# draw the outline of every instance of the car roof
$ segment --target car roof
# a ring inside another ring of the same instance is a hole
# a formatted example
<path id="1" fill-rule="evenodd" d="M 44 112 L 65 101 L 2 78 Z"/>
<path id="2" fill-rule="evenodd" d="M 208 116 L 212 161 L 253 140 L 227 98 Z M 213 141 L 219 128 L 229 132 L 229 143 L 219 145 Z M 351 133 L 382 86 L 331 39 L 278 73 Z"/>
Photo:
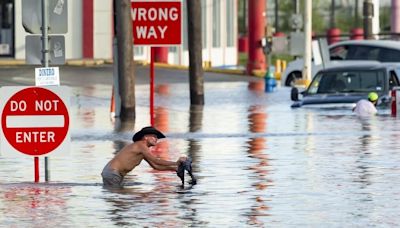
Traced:
<path id="1" fill-rule="evenodd" d="M 340 63 L 328 66 L 325 68 L 320 70 L 319 72 L 342 71 L 345 70 L 367 70 L 390 69 L 398 68 L 400 67 L 400 63 L 382 63 L 375 61 L 341 61 Z"/>
<path id="2" fill-rule="evenodd" d="M 329 48 L 333 48 L 342 45 L 351 45 L 370 46 L 381 47 L 385 48 L 396 49 L 400 50 L 400 41 L 388 40 L 346 40 L 348 41 L 343 41 L 335 43 L 329 46 Z"/>

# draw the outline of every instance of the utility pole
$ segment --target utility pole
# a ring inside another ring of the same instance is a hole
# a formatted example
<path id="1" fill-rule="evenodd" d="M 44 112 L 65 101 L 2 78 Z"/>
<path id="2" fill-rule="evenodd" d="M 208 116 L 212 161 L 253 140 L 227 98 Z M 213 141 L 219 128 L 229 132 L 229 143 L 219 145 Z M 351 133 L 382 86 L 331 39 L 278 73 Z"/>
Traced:
<path id="1" fill-rule="evenodd" d="M 190 97 L 191 105 L 204 105 L 204 84 L 202 62 L 202 45 L 201 14 L 201 1 L 197 0 L 187 0 L 187 10 L 188 32 L 189 61 L 189 71 L 190 93 Z"/>
<path id="2" fill-rule="evenodd" d="M 275 33 L 279 32 L 280 31 L 279 28 L 279 7 L 278 0 L 275 0 Z M 267 63 L 270 64 L 270 62 Z"/>
<path id="3" fill-rule="evenodd" d="M 133 52 L 132 31 L 131 8 L 131 0 L 115 0 L 116 14 L 116 21 L 117 43 L 117 50 L 118 62 L 113 64 L 118 64 L 118 79 L 119 93 L 121 100 L 120 118 L 123 120 L 135 120 L 135 78 L 133 68 Z"/>
<path id="4" fill-rule="evenodd" d="M 295 8 L 294 6 L 295 12 L 294 11 L 295 15 L 300 15 L 300 5 L 299 0 L 294 0 L 294 4 Z M 296 32 L 300 32 L 300 26 L 296 26 Z"/>
<path id="5" fill-rule="evenodd" d="M 373 39 L 372 25 L 373 13 L 374 12 L 372 0 L 364 0 L 363 7 L 363 21 L 364 35 L 364 39 Z"/>
<path id="6" fill-rule="evenodd" d="M 304 45 L 305 49 L 304 56 L 304 66 L 303 71 L 302 73 L 305 84 L 307 87 L 310 83 L 312 78 L 311 73 L 311 57 L 312 59 L 311 52 L 312 31 L 312 1 L 310 0 L 306 0 L 305 3 L 305 14 L 304 33 L 305 37 L 304 41 L 305 41 Z"/>
<path id="7" fill-rule="evenodd" d="M 354 17 L 355 19 L 354 24 L 354 28 L 357 28 L 359 25 L 359 14 L 358 9 L 359 11 L 359 0 L 355 0 L 355 4 Z"/>
<path id="8" fill-rule="evenodd" d="M 335 7 L 336 3 L 335 5 L 335 0 L 331 0 L 331 10 L 330 14 L 331 12 L 330 19 L 330 28 L 335 28 Z"/>

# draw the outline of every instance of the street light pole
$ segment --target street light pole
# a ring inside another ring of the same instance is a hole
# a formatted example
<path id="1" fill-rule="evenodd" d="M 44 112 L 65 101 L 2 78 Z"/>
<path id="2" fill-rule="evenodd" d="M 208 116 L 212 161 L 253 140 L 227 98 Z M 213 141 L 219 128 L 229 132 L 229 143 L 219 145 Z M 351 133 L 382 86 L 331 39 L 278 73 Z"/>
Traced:
<path id="1" fill-rule="evenodd" d="M 311 58 L 312 58 L 311 54 L 312 28 L 312 0 L 306 0 L 305 3 L 305 16 L 304 31 L 305 37 L 304 41 L 305 41 L 304 45 L 305 49 L 304 54 L 304 65 L 302 75 L 303 75 L 304 83 L 307 87 L 310 84 L 311 80 Z"/>

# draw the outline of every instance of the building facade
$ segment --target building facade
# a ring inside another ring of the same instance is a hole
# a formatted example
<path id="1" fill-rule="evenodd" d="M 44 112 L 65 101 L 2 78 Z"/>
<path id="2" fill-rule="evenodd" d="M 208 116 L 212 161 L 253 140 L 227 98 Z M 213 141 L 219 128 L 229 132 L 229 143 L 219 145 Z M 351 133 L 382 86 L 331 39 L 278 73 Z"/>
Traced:
<path id="1" fill-rule="evenodd" d="M 68 12 L 68 31 L 65 35 L 65 56 L 67 60 L 74 59 L 112 59 L 113 53 L 114 22 L 113 5 L 113 0 L 71 0 L 67 2 Z M 203 61 L 208 62 L 213 66 L 228 66 L 237 64 L 237 0 L 202 0 L 202 33 Z M 30 34 L 25 31 L 22 25 L 22 0 L 4 0 L 0 2 L 0 58 L 11 58 L 19 60 L 25 60 L 25 37 Z M 187 19 L 186 0 L 182 0 L 182 35 L 183 41 L 182 45 L 168 47 L 168 64 L 189 65 L 188 52 Z M 139 60 L 150 61 L 150 47 L 146 46 L 134 46 L 134 59 Z M 39 5 L 41 0 L 30 0 L 37 1 Z M 60 0 L 47 0 L 50 1 L 62 1 Z"/>

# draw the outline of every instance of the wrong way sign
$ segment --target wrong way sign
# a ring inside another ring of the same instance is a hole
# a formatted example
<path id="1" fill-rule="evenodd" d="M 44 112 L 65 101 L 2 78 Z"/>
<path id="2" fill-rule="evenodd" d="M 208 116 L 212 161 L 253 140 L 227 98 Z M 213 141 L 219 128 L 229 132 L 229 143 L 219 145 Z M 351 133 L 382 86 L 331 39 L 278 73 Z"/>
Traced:
<path id="1" fill-rule="evenodd" d="M 0 146 L 2 154 L 12 154 L 16 151 L 25 155 L 36 156 L 46 155 L 50 153 L 59 152 L 66 152 L 69 148 L 69 144 L 70 140 L 69 135 L 70 122 L 68 102 L 68 88 L 64 86 L 56 87 L 17 87 L 12 86 L 0 88 L 0 95 L 2 98 L 0 102 L 1 114 L 1 137 Z"/>
<path id="2" fill-rule="evenodd" d="M 182 41 L 181 34 L 182 28 L 181 1 L 154 1 L 149 0 L 145 1 L 139 1 L 133 0 L 131 3 L 131 12 L 133 31 L 133 43 L 136 45 L 180 45 Z"/>

